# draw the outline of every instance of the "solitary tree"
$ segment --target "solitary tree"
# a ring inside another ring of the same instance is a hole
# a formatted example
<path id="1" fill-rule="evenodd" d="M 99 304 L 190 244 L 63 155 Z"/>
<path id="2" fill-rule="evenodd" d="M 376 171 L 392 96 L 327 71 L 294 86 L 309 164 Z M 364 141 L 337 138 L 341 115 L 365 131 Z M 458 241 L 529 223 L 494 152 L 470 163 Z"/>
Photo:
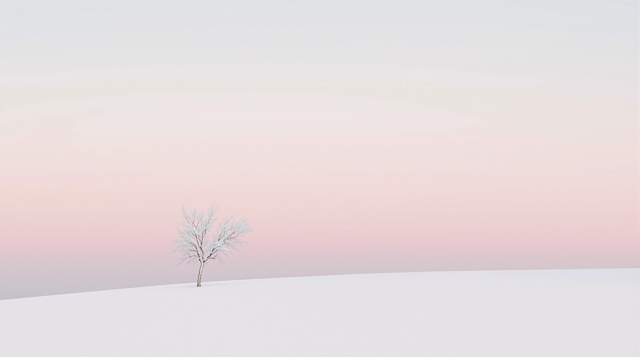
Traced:
<path id="1" fill-rule="evenodd" d="M 242 218 L 237 220 L 232 217 L 220 220 L 216 217 L 217 210 L 215 206 L 211 206 L 206 214 L 199 212 L 195 209 L 189 213 L 183 206 L 182 211 L 182 223 L 178 230 L 179 238 L 174 241 L 176 245 L 176 250 L 182 254 L 182 262 L 194 263 L 199 264 L 199 270 L 197 280 L 197 287 L 201 287 L 201 281 L 204 268 L 207 262 L 214 260 L 222 262 L 222 258 L 234 251 L 239 249 L 244 243 L 242 239 L 244 235 L 250 232 L 251 228 L 246 219 Z M 217 231 L 213 232 L 213 224 L 218 222 Z"/>

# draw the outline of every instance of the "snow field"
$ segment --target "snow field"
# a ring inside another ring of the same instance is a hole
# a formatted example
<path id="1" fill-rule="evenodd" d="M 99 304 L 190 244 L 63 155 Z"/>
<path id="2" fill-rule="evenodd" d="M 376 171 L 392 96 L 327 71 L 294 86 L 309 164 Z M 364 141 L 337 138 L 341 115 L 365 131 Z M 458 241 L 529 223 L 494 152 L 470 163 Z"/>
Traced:
<path id="1" fill-rule="evenodd" d="M 0 356 L 320 356 L 403 356 L 570 357 L 637 357 L 640 353 L 640 269 L 604 269 L 599 270 L 551 270 L 400 273 L 329 276 L 210 282 L 197 289 L 194 284 L 174 285 L 6 300 L 0 301 Z"/>

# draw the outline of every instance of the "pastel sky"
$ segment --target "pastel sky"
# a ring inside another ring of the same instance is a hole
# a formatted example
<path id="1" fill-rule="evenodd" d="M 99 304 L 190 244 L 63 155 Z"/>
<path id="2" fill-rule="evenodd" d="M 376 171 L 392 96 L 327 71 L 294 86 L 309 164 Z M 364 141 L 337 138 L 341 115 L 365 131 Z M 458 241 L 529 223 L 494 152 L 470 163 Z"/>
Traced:
<path id="1" fill-rule="evenodd" d="M 196 281 L 196 267 L 178 265 L 178 255 L 172 251 L 182 206 L 204 208 L 215 202 L 223 215 L 245 216 L 254 228 L 246 247 L 221 266 L 214 264 L 205 270 L 204 281 L 304 275 L 443 270 L 639 267 L 638 78 L 638 5 L 632 0 L 443 1 L 135 1 L 20 1 L 0 2 L 0 298 L 5 298 Z"/>

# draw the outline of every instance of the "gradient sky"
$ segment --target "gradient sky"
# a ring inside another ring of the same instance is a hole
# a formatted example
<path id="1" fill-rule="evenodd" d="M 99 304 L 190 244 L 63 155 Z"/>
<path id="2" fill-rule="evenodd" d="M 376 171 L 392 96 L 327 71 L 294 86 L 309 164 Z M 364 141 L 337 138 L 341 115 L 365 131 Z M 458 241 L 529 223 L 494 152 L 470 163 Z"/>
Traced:
<path id="1" fill-rule="evenodd" d="M 639 267 L 638 78 L 638 1 L 614 0 L 584 1 L 323 1 L 319 2 L 197 1 L 20 1 L 0 2 L 0 298 L 196 281 L 196 267 L 176 266 L 179 256 L 171 251 L 182 206 L 204 208 L 215 202 L 223 215 L 245 216 L 255 228 L 246 247 L 221 266 L 214 264 L 205 271 L 204 280 L 394 271 Z"/>

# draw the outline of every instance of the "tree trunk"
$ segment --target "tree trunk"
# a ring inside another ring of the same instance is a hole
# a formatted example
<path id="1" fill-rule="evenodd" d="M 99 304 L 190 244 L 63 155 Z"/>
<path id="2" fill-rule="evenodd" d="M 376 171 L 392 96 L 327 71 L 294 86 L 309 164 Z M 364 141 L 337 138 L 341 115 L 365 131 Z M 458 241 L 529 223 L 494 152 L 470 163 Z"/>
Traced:
<path id="1" fill-rule="evenodd" d="M 201 287 L 201 281 L 204 265 L 203 261 L 202 263 L 201 261 L 200 266 L 197 281 L 197 287 Z"/>

